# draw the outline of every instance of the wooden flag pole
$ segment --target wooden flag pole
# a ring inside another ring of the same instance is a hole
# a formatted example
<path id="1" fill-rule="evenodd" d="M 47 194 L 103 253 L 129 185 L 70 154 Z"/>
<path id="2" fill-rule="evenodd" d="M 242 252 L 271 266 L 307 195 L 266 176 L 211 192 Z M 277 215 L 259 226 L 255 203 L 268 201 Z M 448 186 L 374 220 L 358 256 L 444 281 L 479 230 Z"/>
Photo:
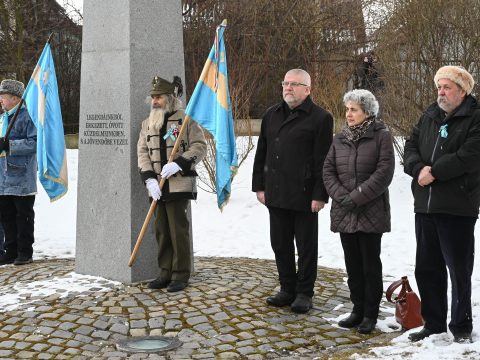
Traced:
<path id="1" fill-rule="evenodd" d="M 142 242 L 149 223 L 154 213 L 157 203 L 157 202 L 154 198 L 147 214 L 137 239 L 128 263 L 128 266 L 131 267 L 135 261 L 137 253 Z M 184 119 L 177 138 L 171 153 L 169 157 L 168 163 L 172 162 L 175 155 L 178 150 L 180 143 L 180 139 L 183 135 L 187 126 L 187 125 L 190 120 L 190 118 L 187 114 Z M 166 180 L 165 178 L 161 178 L 159 185 L 160 189 L 162 189 Z"/>
<path id="2" fill-rule="evenodd" d="M 6 133 L 4 137 L 4 141 L 7 141 L 10 133 L 16 121 L 20 110 L 24 102 L 24 100 L 22 97 L 21 99 L 16 110 L 11 122 L 9 124 Z"/>

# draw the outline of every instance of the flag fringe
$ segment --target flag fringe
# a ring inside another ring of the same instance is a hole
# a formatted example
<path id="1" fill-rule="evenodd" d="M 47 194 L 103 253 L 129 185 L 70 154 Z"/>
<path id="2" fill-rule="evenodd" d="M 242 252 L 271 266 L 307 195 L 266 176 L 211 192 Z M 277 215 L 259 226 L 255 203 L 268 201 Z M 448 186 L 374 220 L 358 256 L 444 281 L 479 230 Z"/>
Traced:
<path id="1" fill-rule="evenodd" d="M 230 166 L 230 169 L 232 172 L 230 179 L 230 184 L 232 183 L 235 176 L 237 175 L 238 171 L 238 166 Z M 219 207 L 220 211 L 223 212 L 223 208 L 228 204 L 230 197 L 231 193 L 229 191 L 228 195 L 225 196 L 225 200 L 224 201 Z"/>

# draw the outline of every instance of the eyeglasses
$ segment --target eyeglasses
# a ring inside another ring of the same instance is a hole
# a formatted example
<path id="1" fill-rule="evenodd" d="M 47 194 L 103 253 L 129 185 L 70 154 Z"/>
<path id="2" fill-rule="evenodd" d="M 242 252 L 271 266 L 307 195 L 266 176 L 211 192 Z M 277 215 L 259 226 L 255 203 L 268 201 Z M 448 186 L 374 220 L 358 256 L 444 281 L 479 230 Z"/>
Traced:
<path id="1" fill-rule="evenodd" d="M 284 87 L 293 86 L 291 87 L 306 86 L 310 86 L 302 83 L 296 82 L 282 81 L 281 84 Z"/>

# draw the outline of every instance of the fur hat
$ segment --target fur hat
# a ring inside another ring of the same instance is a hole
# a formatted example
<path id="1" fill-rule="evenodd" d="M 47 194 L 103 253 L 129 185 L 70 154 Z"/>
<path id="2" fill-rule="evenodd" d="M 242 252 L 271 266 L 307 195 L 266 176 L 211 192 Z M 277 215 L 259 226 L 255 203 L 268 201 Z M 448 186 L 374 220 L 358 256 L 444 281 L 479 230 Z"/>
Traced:
<path id="1" fill-rule="evenodd" d="M 460 66 L 442 66 L 437 72 L 434 78 L 435 85 L 438 85 L 438 80 L 443 78 L 444 79 L 448 79 L 460 86 L 464 90 L 465 90 L 468 96 L 472 91 L 475 83 L 473 78 L 471 74 L 467 70 Z"/>
<path id="2" fill-rule="evenodd" d="M 172 83 L 158 76 L 155 76 L 152 81 L 152 88 L 150 92 L 150 96 L 157 96 L 167 94 L 172 94 L 176 97 L 180 97 L 183 93 L 183 86 L 181 80 L 178 76 L 174 76 Z"/>
<path id="3" fill-rule="evenodd" d="M 21 98 L 23 96 L 24 90 L 24 84 L 21 82 L 16 80 L 10 79 L 4 79 L 0 84 L 0 94 L 8 94 L 16 96 Z"/>

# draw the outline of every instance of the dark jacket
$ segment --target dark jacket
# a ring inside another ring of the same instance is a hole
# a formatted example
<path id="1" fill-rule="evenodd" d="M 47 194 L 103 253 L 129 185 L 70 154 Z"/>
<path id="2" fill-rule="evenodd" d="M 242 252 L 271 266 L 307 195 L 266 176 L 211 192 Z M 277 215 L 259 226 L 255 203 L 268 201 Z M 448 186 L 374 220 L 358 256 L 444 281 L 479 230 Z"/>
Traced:
<path id="1" fill-rule="evenodd" d="M 262 120 L 261 131 L 258 141 L 253 170 L 252 188 L 254 192 L 265 190 L 266 206 L 275 207 L 299 211 L 311 211 L 311 200 L 328 201 L 328 195 L 323 184 L 322 173 L 323 163 L 331 143 L 333 134 L 333 120 L 332 115 L 314 103 L 309 96 L 303 103 L 291 111 L 285 102 L 276 105 L 267 110 Z"/>
<path id="2" fill-rule="evenodd" d="M 365 134 L 355 143 L 349 140 L 341 133 L 336 135 L 325 161 L 323 172 L 325 186 L 332 200 L 331 215 L 331 228 L 332 232 L 354 233 L 359 231 L 369 233 L 380 233 L 389 232 L 391 228 L 390 221 L 390 209 L 388 189 L 394 175 L 395 159 L 391 135 L 382 122 L 374 122 L 367 130 Z M 351 211 L 340 205 L 341 198 L 348 194 L 357 207 Z"/>
<path id="3" fill-rule="evenodd" d="M 468 95 L 465 100 L 451 116 L 447 117 L 439 107 L 437 103 L 432 104 L 421 117 L 405 144 L 404 161 L 404 171 L 413 177 L 412 184 L 412 190 L 414 197 L 414 212 L 419 213 L 438 213 L 462 216 L 478 216 L 480 201 L 480 107 L 475 98 Z M 431 166 L 435 181 L 429 186 L 422 187 L 417 183 L 419 172 L 425 166 Z M 443 124 L 447 125 L 448 136 L 444 139 L 438 131 Z"/>

